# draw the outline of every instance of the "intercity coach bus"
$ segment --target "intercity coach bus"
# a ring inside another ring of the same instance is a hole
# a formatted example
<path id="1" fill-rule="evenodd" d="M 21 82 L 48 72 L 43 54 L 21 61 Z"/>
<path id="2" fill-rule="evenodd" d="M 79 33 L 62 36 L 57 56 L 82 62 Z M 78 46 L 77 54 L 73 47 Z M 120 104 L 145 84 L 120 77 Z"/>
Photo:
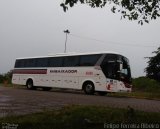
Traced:
<path id="1" fill-rule="evenodd" d="M 83 90 L 87 94 L 93 94 L 97 92 L 102 95 L 111 92 L 131 92 L 132 88 L 131 81 L 131 73 L 130 69 L 129 60 L 125 57 L 117 53 L 113 52 L 97 52 L 95 53 L 82 53 L 76 54 L 70 53 L 59 54 L 41 57 L 20 58 L 16 59 L 15 66 L 13 72 L 12 83 L 20 85 L 26 85 L 28 89 L 35 89 L 39 86 L 45 90 L 49 90 L 53 87 L 58 88 L 66 88 Z"/>

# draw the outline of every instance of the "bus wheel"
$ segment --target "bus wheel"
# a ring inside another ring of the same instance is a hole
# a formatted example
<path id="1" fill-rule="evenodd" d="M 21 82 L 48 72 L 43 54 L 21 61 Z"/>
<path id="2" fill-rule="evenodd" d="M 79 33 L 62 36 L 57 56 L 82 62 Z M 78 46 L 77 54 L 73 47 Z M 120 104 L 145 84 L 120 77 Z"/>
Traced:
<path id="1" fill-rule="evenodd" d="M 28 80 L 26 86 L 27 84 L 27 89 L 31 89 L 29 90 L 34 89 L 33 83 L 32 79 L 30 79 Z"/>
<path id="2" fill-rule="evenodd" d="M 91 82 L 86 82 L 84 85 L 84 92 L 89 95 L 93 95 L 95 91 L 94 88 L 94 84 Z"/>

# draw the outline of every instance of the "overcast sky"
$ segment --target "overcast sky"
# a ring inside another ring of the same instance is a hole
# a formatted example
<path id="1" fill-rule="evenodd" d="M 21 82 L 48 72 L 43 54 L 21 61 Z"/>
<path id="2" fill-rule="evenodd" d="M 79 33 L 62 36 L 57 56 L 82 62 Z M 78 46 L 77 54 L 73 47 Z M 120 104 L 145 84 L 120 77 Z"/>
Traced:
<path id="1" fill-rule="evenodd" d="M 137 21 L 120 20 L 120 14 L 113 14 L 110 10 L 109 6 L 102 9 L 93 9 L 85 5 L 81 5 L 79 4 L 70 9 L 65 13 L 60 5 L 63 0 L 0 0 L 0 73 L 4 73 L 8 71 L 14 67 L 14 63 L 16 58 L 23 57 L 40 56 L 44 56 L 53 53 L 60 53 L 64 52 L 65 35 L 63 31 L 68 28 L 71 33 L 68 37 L 67 46 L 67 52 L 84 52 L 107 51 L 114 51 L 120 53 L 129 58 L 133 77 L 145 76 L 144 69 L 147 65 L 147 61 L 144 57 L 152 56 L 152 51 L 156 50 L 160 45 L 160 18 L 156 20 L 142 26 L 138 25 Z"/>

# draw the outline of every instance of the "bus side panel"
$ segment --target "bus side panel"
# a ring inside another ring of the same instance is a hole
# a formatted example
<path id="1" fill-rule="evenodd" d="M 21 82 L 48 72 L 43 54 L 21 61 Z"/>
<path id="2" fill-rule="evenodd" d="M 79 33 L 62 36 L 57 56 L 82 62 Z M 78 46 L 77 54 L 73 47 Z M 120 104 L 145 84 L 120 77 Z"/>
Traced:
<path id="1" fill-rule="evenodd" d="M 64 76 L 63 79 L 63 87 L 66 88 L 78 89 L 78 84 L 79 80 L 78 82 L 79 78 L 78 76 Z"/>
<path id="2" fill-rule="evenodd" d="M 12 84 L 22 85 L 26 85 L 26 75 L 18 74 L 13 74 L 12 80 Z"/>
<path id="3" fill-rule="evenodd" d="M 78 81 L 79 75 L 78 77 L 79 71 L 78 73 L 79 69 L 78 68 L 70 67 L 55 67 L 57 68 L 52 68 L 48 69 L 48 71 L 47 72 L 50 79 L 50 86 L 52 87 L 67 88 L 77 89 L 78 87 L 79 79 Z"/>
<path id="4" fill-rule="evenodd" d="M 96 91 L 106 91 L 106 79 L 101 70 L 97 69 L 93 68 L 95 67 L 86 68 L 87 67 L 81 69 L 81 71 L 82 71 L 79 78 L 79 86 L 82 90 L 82 87 L 84 83 L 84 82 L 89 81 L 90 81 L 94 84 L 95 90 Z"/>

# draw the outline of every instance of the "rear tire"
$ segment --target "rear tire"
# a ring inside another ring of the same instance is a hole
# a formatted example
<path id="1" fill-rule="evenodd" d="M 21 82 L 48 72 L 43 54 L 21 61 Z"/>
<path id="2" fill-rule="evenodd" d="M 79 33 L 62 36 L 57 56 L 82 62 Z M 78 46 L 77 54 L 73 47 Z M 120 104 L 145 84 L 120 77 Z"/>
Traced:
<path id="1" fill-rule="evenodd" d="M 84 92 L 89 95 L 93 95 L 95 91 L 94 84 L 91 82 L 88 82 L 84 83 Z"/>
<path id="2" fill-rule="evenodd" d="M 29 79 L 27 82 L 26 87 L 27 85 L 27 89 L 32 90 L 34 89 L 33 82 L 33 80 Z"/>

